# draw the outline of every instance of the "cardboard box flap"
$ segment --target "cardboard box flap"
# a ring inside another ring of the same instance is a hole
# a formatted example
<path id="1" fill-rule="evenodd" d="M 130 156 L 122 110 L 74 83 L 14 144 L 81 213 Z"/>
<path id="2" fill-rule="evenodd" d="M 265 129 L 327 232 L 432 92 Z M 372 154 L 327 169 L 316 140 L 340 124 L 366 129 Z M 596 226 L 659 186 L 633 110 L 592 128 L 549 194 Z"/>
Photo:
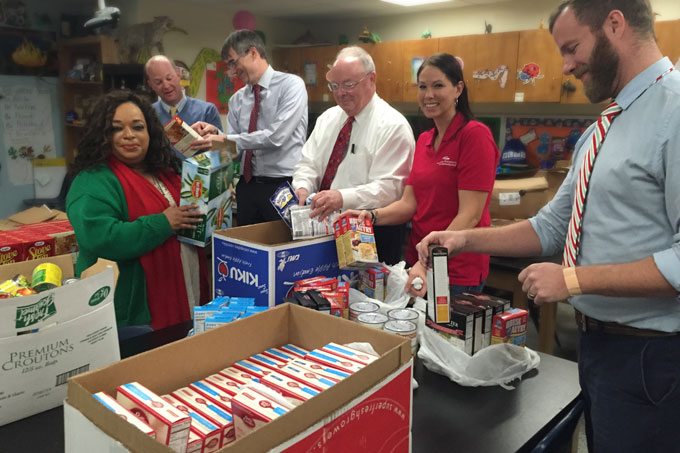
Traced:
<path id="1" fill-rule="evenodd" d="M 21 224 L 28 224 L 44 222 L 53 219 L 58 215 L 58 211 L 54 211 L 44 205 L 40 207 L 33 207 L 15 214 L 9 217 L 8 220 Z"/>
<path id="2" fill-rule="evenodd" d="M 5 219 L 1 220 L 0 221 L 0 231 L 7 231 L 14 230 L 21 226 L 21 224 L 8 220 L 3 220 Z"/>
<path id="3" fill-rule="evenodd" d="M 221 450 L 227 452 L 241 452 L 265 451 L 278 445 L 337 411 L 388 376 L 410 360 L 410 341 L 406 339 L 308 309 L 289 304 L 285 304 L 214 330 L 170 344 L 124 360 L 106 368 L 79 375 L 69 381 L 68 402 L 108 434 L 119 440 L 133 452 L 169 452 L 166 446 L 150 444 L 143 433 L 126 428 L 125 433 L 107 422 L 112 418 L 104 411 L 94 410 L 95 399 L 90 395 L 99 391 L 114 392 L 118 385 L 135 380 L 160 394 L 169 392 L 220 370 L 239 360 L 266 349 L 293 342 L 306 349 L 313 349 L 332 341 L 341 344 L 358 341 L 370 342 L 381 355 L 380 359 L 306 402 L 302 408 L 297 408 L 258 429 L 257 434 L 247 436 Z"/>
<path id="4" fill-rule="evenodd" d="M 94 276 L 70 285 L 59 287 L 30 296 L 5 299 L 0 306 L 0 338 L 16 336 L 18 332 L 42 328 L 68 321 L 98 309 L 109 303 L 113 303 L 113 273 L 112 269 L 107 270 Z"/>
<path id="5" fill-rule="evenodd" d="M 545 177 L 539 175 L 539 177 L 512 179 L 499 179 L 495 181 L 493 192 L 496 198 L 498 193 L 518 192 L 531 192 L 545 190 L 548 188 L 548 183 Z"/>
<path id="6" fill-rule="evenodd" d="M 290 230 L 283 220 L 276 220 L 278 221 L 267 222 L 251 225 L 232 228 L 215 232 L 215 234 L 247 242 L 268 246 L 286 243 L 292 241 L 292 235 Z"/>
<path id="7" fill-rule="evenodd" d="M 112 269 L 113 273 L 113 288 L 114 290 L 119 274 L 119 270 L 116 262 L 108 260 L 102 258 L 98 258 L 97 262 L 88 268 L 82 271 L 80 278 L 85 279 L 95 275 L 108 269 Z"/>

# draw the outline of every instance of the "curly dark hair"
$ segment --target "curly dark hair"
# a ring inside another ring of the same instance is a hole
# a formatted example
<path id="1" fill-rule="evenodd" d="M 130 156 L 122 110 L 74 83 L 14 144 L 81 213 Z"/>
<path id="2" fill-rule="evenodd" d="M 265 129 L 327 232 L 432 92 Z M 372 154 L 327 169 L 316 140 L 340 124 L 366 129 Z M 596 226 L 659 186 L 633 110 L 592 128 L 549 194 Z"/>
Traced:
<path id="1" fill-rule="evenodd" d="M 108 93 L 99 98 L 87 120 L 83 135 L 78 145 L 76 157 L 70 168 L 71 177 L 75 177 L 80 171 L 92 169 L 107 162 L 112 152 L 113 142 L 112 144 L 113 129 L 112 122 L 115 111 L 122 104 L 130 102 L 136 105 L 142 112 L 146 121 L 149 138 L 149 148 L 143 164 L 144 170 L 153 173 L 169 169 L 178 172 L 181 167 L 181 162 L 165 136 L 163 127 L 152 105 L 143 98 L 131 91 L 123 90 L 116 90 Z"/>

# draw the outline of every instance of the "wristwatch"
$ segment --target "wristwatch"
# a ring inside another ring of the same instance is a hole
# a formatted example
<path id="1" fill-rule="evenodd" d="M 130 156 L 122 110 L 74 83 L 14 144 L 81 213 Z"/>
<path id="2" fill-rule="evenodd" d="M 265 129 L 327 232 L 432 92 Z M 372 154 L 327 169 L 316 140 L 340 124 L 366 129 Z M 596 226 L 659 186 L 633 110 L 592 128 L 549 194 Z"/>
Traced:
<path id="1" fill-rule="evenodd" d="M 378 215 L 377 210 L 378 209 L 374 209 L 370 211 L 372 224 L 375 225 L 377 224 Z"/>

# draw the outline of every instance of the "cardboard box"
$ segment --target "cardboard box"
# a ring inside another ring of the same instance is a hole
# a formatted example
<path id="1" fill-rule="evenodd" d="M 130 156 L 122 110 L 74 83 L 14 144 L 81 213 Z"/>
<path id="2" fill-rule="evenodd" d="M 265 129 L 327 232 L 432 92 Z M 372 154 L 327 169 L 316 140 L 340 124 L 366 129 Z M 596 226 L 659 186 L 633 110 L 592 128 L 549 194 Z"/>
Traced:
<path id="1" fill-rule="evenodd" d="M 213 240 L 213 269 L 215 296 L 238 296 L 255 298 L 256 305 L 271 307 L 282 303 L 283 298 L 292 295 L 294 283 L 298 280 L 319 275 L 335 276 L 340 274 L 334 238 L 330 236 L 292 242 L 291 233 L 283 221 L 274 221 L 219 231 L 215 232 Z"/>
<path id="2" fill-rule="evenodd" d="M 537 176 L 536 177 L 513 179 L 497 179 L 495 182 L 489 206 L 489 211 L 492 218 L 505 219 L 525 219 L 533 216 L 549 201 L 548 194 L 548 182 L 544 176 Z"/>
<path id="3" fill-rule="evenodd" d="M 197 204 L 199 211 L 203 214 L 201 223 L 197 224 L 195 229 L 179 230 L 178 240 L 202 247 L 210 243 L 213 231 L 231 227 L 233 190 L 233 169 L 230 158 L 218 151 L 209 151 L 184 160 L 182 164 L 182 180 L 180 192 L 180 206 Z"/>
<path id="4" fill-rule="evenodd" d="M 0 407 L 0 426 L 61 405 L 66 394 L 66 382 L 69 377 L 107 365 L 120 359 L 113 301 L 113 273 L 110 268 L 103 272 L 69 285 L 42 292 L 35 295 L 1 300 L 0 306 Z M 34 267 L 47 261 L 61 267 L 64 278 L 73 277 L 73 255 L 63 255 L 46 259 L 14 263 L 0 266 L 0 282 L 19 274 L 30 275 Z M 20 332 L 32 331 L 38 332 L 16 335 Z M 114 388 L 109 390 L 109 394 L 114 393 Z"/>
<path id="5" fill-rule="evenodd" d="M 379 359 L 284 415 L 258 429 L 257 434 L 241 438 L 221 451 L 228 452 L 254 452 L 275 449 L 291 452 L 312 451 L 377 451 L 409 452 L 412 392 L 411 391 L 412 364 L 409 340 L 289 304 L 278 307 L 218 329 L 178 341 L 69 380 L 68 398 L 65 402 L 65 446 L 67 452 L 126 451 L 152 453 L 168 453 L 168 448 L 150 439 L 99 404 L 91 395 L 99 391 L 112 391 L 120 384 L 136 380 L 157 393 L 165 394 L 218 371 L 239 360 L 267 349 L 290 343 L 312 350 L 331 342 L 344 344 L 356 341 L 369 342 L 380 355 Z"/>

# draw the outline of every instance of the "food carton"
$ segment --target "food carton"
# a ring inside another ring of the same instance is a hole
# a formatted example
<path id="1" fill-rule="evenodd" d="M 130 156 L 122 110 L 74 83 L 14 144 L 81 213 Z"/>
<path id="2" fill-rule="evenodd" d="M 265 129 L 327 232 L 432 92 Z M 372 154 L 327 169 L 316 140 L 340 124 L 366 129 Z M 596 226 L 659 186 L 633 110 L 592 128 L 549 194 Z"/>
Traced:
<path id="1" fill-rule="evenodd" d="M 357 362 L 364 366 L 378 359 L 377 356 L 346 346 L 335 343 L 329 343 L 322 347 L 321 350 L 341 358 L 349 359 L 355 362 Z"/>
<path id="2" fill-rule="evenodd" d="M 503 313 L 494 316 L 491 344 L 504 343 L 510 343 L 520 346 L 524 346 L 526 342 L 526 338 L 528 314 L 527 310 L 519 309 L 512 309 Z"/>
<path id="3" fill-rule="evenodd" d="M 196 224 L 196 228 L 180 230 L 178 234 L 178 240 L 202 247 L 211 242 L 213 231 L 231 227 L 232 222 L 233 170 L 230 159 L 219 151 L 209 151 L 183 161 L 182 166 L 180 201 L 181 206 L 196 204 L 202 215 L 200 224 Z"/>
<path id="4" fill-rule="evenodd" d="M 370 218 L 366 218 L 360 223 L 357 216 L 347 216 L 335 221 L 334 226 L 334 235 L 336 238 L 336 245 L 339 261 L 341 254 L 344 255 L 344 264 L 340 268 L 361 269 L 372 266 L 379 263 L 372 222 Z"/>
<path id="5" fill-rule="evenodd" d="M 354 361 L 326 353 L 319 349 L 309 351 L 311 352 L 305 357 L 310 361 L 316 362 L 322 365 L 331 367 L 346 373 L 352 374 L 360 370 L 364 365 Z"/>
<path id="6" fill-rule="evenodd" d="M 131 412 L 121 405 L 113 398 L 104 392 L 98 392 L 93 395 L 100 403 L 120 417 L 133 425 L 139 429 L 145 434 L 155 439 L 156 435 L 155 431 L 147 424 Z"/>
<path id="7" fill-rule="evenodd" d="M 234 433 L 233 418 L 231 414 L 231 407 L 227 407 L 224 403 L 218 403 L 215 399 L 207 398 L 205 394 L 198 392 L 190 386 L 176 390 L 170 394 L 196 410 L 201 414 L 219 427 L 222 434 L 221 446 L 224 446 L 234 441 Z"/>
<path id="8" fill-rule="evenodd" d="M 220 427 L 213 422 L 203 414 L 171 395 L 164 395 L 160 397 L 166 402 L 174 407 L 178 410 L 191 418 L 190 434 L 192 433 L 200 439 L 201 446 L 199 451 L 203 453 L 212 453 L 220 448 L 222 440 L 222 433 Z M 189 438 L 188 444 L 192 441 Z"/>
<path id="9" fill-rule="evenodd" d="M 278 372 L 274 371 L 260 379 L 261 383 L 270 387 L 279 393 L 281 393 L 288 402 L 295 406 L 299 405 L 306 401 L 310 398 L 320 393 L 320 391 L 311 387 L 304 382 Z"/>
<path id="10" fill-rule="evenodd" d="M 277 402 L 249 388 L 246 388 L 232 399 L 232 407 L 236 439 L 241 439 L 256 429 L 289 412 L 292 406 L 282 406 Z"/>

